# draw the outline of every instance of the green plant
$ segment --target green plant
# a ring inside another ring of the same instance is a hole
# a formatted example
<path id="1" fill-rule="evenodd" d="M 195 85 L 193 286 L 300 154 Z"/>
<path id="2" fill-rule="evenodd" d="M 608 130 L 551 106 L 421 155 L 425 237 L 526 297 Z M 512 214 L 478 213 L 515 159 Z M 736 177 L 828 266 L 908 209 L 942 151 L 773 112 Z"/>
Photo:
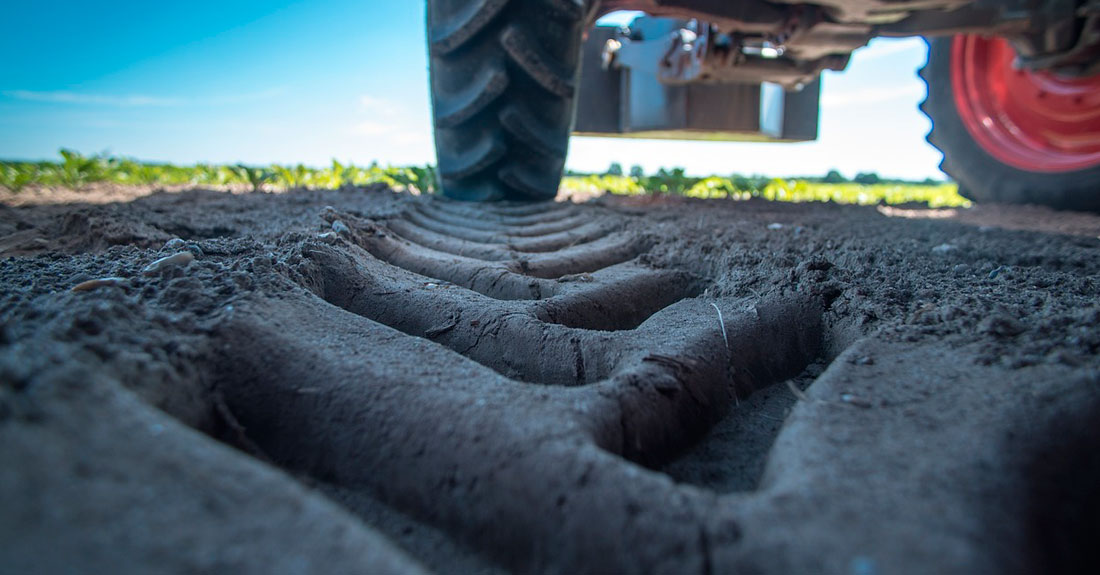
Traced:
<path id="1" fill-rule="evenodd" d="M 107 164 L 112 174 L 110 179 L 121 183 L 150 185 L 161 183 L 166 179 L 165 169 L 158 165 L 140 163 L 130 159 L 110 159 Z"/>
<path id="2" fill-rule="evenodd" d="M 33 164 L 6 164 L 0 164 L 0 187 L 3 187 L 14 193 L 18 193 L 37 180 L 39 176 L 39 170 L 37 165 Z"/>
<path id="3" fill-rule="evenodd" d="M 302 164 L 298 164 L 293 167 L 286 167 L 273 164 L 272 168 L 276 177 L 276 182 L 287 189 L 307 188 L 309 184 L 311 174 L 311 170 Z"/>
<path id="4" fill-rule="evenodd" d="M 721 198 L 740 199 L 742 192 L 734 184 L 730 179 L 714 176 L 704 179 L 693 185 L 686 193 L 687 196 L 701 198 Z"/>
<path id="5" fill-rule="evenodd" d="M 416 176 L 416 186 L 421 193 L 436 193 L 438 189 L 436 169 L 432 165 L 427 165 L 422 167 L 415 167 L 407 168 Z"/>
<path id="6" fill-rule="evenodd" d="M 74 189 L 80 189 L 90 183 L 106 180 L 109 172 L 107 159 L 103 156 L 96 156 L 86 157 L 75 151 L 61 148 L 60 153 L 63 161 L 55 167 L 55 177 L 57 182 L 66 187 Z"/>
<path id="7" fill-rule="evenodd" d="M 264 168 L 252 167 L 242 164 L 236 164 L 233 168 L 237 174 L 251 185 L 253 192 L 258 192 L 262 190 L 264 184 L 270 181 L 274 178 L 274 174 L 270 169 Z"/>
<path id="8" fill-rule="evenodd" d="M 741 175 L 735 175 L 730 178 L 731 185 L 739 192 L 751 196 L 759 196 L 760 192 L 768 184 L 768 179 L 755 176 L 753 177 L 748 177 Z"/>
<path id="9" fill-rule="evenodd" d="M 334 159 L 330 168 L 323 171 L 320 178 L 321 186 L 332 189 L 341 189 L 357 185 L 360 173 L 360 170 L 352 164 L 345 165 Z"/>
<path id="10" fill-rule="evenodd" d="M 371 183 L 380 182 L 391 186 L 398 185 L 408 190 L 414 189 L 419 192 L 426 193 L 431 193 L 434 174 L 430 174 L 424 169 L 413 167 L 408 168 L 390 167 L 383 169 L 372 166 L 370 176 Z"/>
<path id="11" fill-rule="evenodd" d="M 643 186 L 652 193 L 657 193 L 675 195 L 683 195 L 698 183 L 701 178 L 693 178 L 685 175 L 685 169 L 677 167 L 670 170 L 663 168 L 659 169 L 656 175 L 644 179 Z"/>

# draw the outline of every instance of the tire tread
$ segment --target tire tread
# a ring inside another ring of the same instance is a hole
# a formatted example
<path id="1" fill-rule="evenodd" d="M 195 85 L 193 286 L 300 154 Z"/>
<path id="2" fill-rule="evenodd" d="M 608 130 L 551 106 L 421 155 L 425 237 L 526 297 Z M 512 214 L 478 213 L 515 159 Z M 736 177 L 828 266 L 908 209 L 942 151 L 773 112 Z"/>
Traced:
<path id="1" fill-rule="evenodd" d="M 581 0 L 428 0 L 428 18 L 434 121 L 440 181 L 445 196 L 468 201 L 553 199 L 557 192 L 572 127 L 579 63 L 579 48 L 586 17 L 585 3 Z"/>

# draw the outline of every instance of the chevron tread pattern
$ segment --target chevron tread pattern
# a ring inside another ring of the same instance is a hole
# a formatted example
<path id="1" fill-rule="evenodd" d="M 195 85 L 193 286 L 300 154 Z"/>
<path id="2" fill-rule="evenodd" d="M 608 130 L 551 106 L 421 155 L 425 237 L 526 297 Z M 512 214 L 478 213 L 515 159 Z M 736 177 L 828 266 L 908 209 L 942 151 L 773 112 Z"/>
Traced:
<path id="1" fill-rule="evenodd" d="M 530 201 L 551 199 L 557 194 L 572 125 L 582 36 L 586 13 L 584 0 L 428 0 L 428 20 L 435 135 L 441 184 L 446 197 L 472 201 L 511 200 Z"/>

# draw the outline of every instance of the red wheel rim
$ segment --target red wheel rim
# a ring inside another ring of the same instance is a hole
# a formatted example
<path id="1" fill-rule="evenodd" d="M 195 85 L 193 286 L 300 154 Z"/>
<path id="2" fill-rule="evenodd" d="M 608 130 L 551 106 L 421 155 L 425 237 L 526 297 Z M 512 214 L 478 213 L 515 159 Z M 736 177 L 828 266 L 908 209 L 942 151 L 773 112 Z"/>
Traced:
<path id="1" fill-rule="evenodd" d="M 1045 72 L 1034 72 L 1014 68 L 1015 51 L 1004 39 L 968 35 L 956 37 L 952 44 L 951 63 L 951 79 L 956 107 L 963 124 L 974 139 L 986 152 L 1003 163 L 1025 171 L 1053 173 L 1076 171 L 1100 165 L 1100 75 L 1089 78 L 1068 78 Z"/>

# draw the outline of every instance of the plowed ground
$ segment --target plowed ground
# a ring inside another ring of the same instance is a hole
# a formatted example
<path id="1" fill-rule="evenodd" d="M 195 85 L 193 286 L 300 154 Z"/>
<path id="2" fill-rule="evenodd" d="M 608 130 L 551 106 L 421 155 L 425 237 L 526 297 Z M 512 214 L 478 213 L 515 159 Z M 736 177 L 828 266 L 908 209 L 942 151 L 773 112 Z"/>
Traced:
<path id="1" fill-rule="evenodd" d="M 1100 217 L 1023 208 L 981 208 L 960 212 L 671 199 L 600 199 L 581 204 L 478 206 L 373 189 L 256 195 L 189 190 L 91 203 L 77 195 L 7 198 L 0 224 L 0 573 L 122 572 L 347 573 L 406 572 L 917 573 L 1097 572 L 1100 468 Z M 169 263 L 144 272 L 151 262 L 176 255 Z"/>

